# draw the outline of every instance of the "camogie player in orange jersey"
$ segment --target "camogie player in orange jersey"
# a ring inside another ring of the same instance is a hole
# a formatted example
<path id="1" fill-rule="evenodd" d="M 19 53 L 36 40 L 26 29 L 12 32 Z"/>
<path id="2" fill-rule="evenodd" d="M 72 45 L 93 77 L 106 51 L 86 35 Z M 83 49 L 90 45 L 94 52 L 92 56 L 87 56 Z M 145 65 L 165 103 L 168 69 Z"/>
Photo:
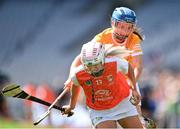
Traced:
<path id="1" fill-rule="evenodd" d="M 140 44 L 143 39 L 141 35 L 139 34 L 138 29 L 136 26 L 136 15 L 134 11 L 128 8 L 124 7 L 117 7 L 113 12 L 111 20 L 111 28 L 108 28 L 103 31 L 95 36 L 93 39 L 96 42 L 104 44 L 108 46 L 110 45 L 115 46 L 121 46 L 126 48 L 127 49 L 132 51 L 132 52 L 126 59 L 133 67 L 134 68 L 136 81 L 138 81 L 139 77 L 141 74 L 143 66 L 142 65 L 142 54 L 141 44 Z M 71 66 L 71 68 L 73 68 L 79 66 L 81 62 L 80 63 L 80 59 L 79 55 L 78 55 L 73 62 Z"/>
<path id="2" fill-rule="evenodd" d="M 80 91 L 80 87 L 82 87 L 86 97 L 86 104 L 88 108 L 93 126 L 96 128 L 117 128 L 117 122 L 124 128 L 143 128 L 141 123 L 136 109 L 129 100 L 133 95 L 134 99 L 134 105 L 137 105 L 140 101 L 140 96 L 137 91 L 135 86 L 131 91 L 129 84 L 128 86 L 126 75 L 132 83 L 132 85 L 135 85 L 135 81 L 133 69 L 127 61 L 114 56 L 106 56 L 106 52 L 104 46 L 106 45 L 92 41 L 91 42 L 84 44 L 81 50 L 80 58 L 82 64 L 75 68 L 70 70 L 70 78 L 72 81 L 71 92 L 71 96 L 70 100 L 69 105 L 63 106 L 65 110 L 62 114 L 67 114 L 75 108 Z M 119 50 L 123 55 L 123 49 Z M 128 52 L 130 51 L 125 51 Z"/>
<path id="3" fill-rule="evenodd" d="M 140 76 L 142 72 L 143 67 L 142 60 L 142 55 L 141 42 L 143 39 L 141 35 L 139 34 L 138 29 L 136 25 L 137 20 L 136 19 L 136 15 L 134 11 L 128 8 L 124 7 L 118 7 L 113 11 L 111 19 L 111 28 L 108 28 L 103 31 L 95 36 L 93 39 L 93 41 L 103 44 L 109 48 L 108 46 L 117 47 L 115 46 L 120 46 L 126 48 L 126 49 L 131 51 L 131 53 L 129 56 L 125 57 L 124 58 L 130 63 L 134 70 L 135 79 L 136 83 L 136 87 L 140 95 L 140 93 L 138 83 L 137 83 Z M 73 69 L 81 64 L 80 60 L 80 56 L 78 55 L 74 60 L 71 66 L 71 69 Z M 141 117 L 143 124 L 145 124 L 142 118 L 141 107 L 141 103 L 139 103 L 136 107 L 138 111 L 140 117 Z M 69 79 L 66 81 L 65 86 L 71 86 L 72 82 L 69 77 Z M 147 123 L 148 125 L 149 121 L 147 121 Z"/>
<path id="4" fill-rule="evenodd" d="M 120 46 L 124 47 L 128 50 L 132 51 L 132 53 L 127 57 L 124 58 L 131 64 L 131 65 L 134 69 L 135 77 L 136 82 L 137 82 L 142 72 L 143 67 L 142 64 L 142 51 L 141 46 L 140 44 L 143 39 L 142 37 L 137 30 L 138 30 L 136 26 L 136 15 L 134 11 L 128 8 L 124 7 L 117 7 L 113 12 L 111 20 L 111 28 L 108 28 L 103 31 L 95 36 L 93 39 L 93 41 L 104 44 L 107 46 Z M 81 64 L 79 54 L 74 60 L 71 66 L 71 68 L 74 68 L 80 65 Z M 65 84 L 65 86 L 70 86 L 70 79 L 68 79 Z"/>

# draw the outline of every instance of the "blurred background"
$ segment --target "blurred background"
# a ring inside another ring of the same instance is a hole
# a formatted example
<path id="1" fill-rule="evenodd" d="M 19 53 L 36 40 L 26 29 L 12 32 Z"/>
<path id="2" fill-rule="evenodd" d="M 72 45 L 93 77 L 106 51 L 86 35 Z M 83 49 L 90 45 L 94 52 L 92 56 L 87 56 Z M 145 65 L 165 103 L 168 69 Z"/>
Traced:
<path id="1" fill-rule="evenodd" d="M 142 104 L 143 114 L 148 117 L 156 121 L 158 128 L 180 128 L 180 67 L 179 63 L 180 55 L 180 19 L 179 15 L 180 9 L 180 1 L 178 0 L 100 0 L 0 0 L 0 90 L 8 82 L 20 84 L 24 90 L 31 94 L 50 102 L 54 100 L 61 91 L 68 76 L 70 65 L 76 55 L 80 53 L 81 45 L 89 41 L 98 33 L 110 26 L 110 20 L 112 12 L 115 7 L 124 6 L 131 8 L 137 13 L 138 25 L 143 31 L 145 39 L 142 43 L 144 66 L 144 70 L 140 82 L 141 91 L 143 99 Z M 4 98 L 0 93 L 0 128 L 33 128 L 33 122 L 38 116 L 46 111 L 48 108 L 38 104 L 11 98 Z M 61 128 L 65 127 L 72 128 L 87 128 L 91 127 L 91 123 L 84 102 L 83 94 L 80 98 L 73 117 L 67 118 L 61 115 L 59 111 L 53 110 L 50 116 L 43 121 L 38 127 L 54 127 Z M 57 104 L 62 105 L 67 102 L 69 98 L 69 93 Z"/>

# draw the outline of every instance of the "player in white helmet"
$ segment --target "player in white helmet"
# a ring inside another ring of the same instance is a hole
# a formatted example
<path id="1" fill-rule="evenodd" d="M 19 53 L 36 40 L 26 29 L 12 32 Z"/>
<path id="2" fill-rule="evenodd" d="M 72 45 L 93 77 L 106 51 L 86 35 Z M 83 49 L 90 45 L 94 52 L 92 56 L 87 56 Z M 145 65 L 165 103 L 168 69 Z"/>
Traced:
<path id="1" fill-rule="evenodd" d="M 143 128 L 141 123 L 138 117 L 137 111 L 135 107 L 140 101 L 140 97 L 135 86 L 134 88 L 135 82 L 134 73 L 132 68 L 127 61 L 118 57 L 110 56 L 113 52 L 113 51 L 106 53 L 104 46 L 105 45 L 92 41 L 91 42 L 84 44 L 81 51 L 80 57 L 81 61 L 81 65 L 71 70 L 71 79 L 73 83 L 71 90 L 71 98 L 68 105 L 64 106 L 65 110 L 62 114 L 67 114 L 74 109 L 77 102 L 77 99 L 80 92 L 80 87 L 82 87 L 84 91 L 86 98 L 86 104 L 88 108 L 93 126 L 96 128 L 117 128 L 117 122 L 124 128 Z M 133 89 L 131 89 L 127 82 L 127 78 L 131 79 Z M 122 50 L 124 49 L 119 49 L 119 53 L 123 55 L 126 54 L 122 52 L 130 52 Z M 129 101 L 132 95 L 134 98 L 133 106 L 130 101 Z"/>

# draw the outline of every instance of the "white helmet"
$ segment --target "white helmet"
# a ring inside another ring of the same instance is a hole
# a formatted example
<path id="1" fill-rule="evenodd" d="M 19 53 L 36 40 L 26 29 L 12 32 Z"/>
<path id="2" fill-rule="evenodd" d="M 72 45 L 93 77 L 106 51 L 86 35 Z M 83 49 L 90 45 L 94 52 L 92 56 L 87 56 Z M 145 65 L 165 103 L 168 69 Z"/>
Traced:
<path id="1" fill-rule="evenodd" d="M 81 61 L 84 67 L 87 72 L 94 76 L 98 76 L 101 75 L 104 69 L 103 64 L 104 64 L 105 56 L 105 49 L 104 45 L 96 42 L 96 41 L 93 40 L 83 45 L 81 51 Z M 101 64 L 99 65 L 102 66 L 95 70 L 97 71 L 89 70 L 88 67 L 89 67 L 97 65 Z"/>

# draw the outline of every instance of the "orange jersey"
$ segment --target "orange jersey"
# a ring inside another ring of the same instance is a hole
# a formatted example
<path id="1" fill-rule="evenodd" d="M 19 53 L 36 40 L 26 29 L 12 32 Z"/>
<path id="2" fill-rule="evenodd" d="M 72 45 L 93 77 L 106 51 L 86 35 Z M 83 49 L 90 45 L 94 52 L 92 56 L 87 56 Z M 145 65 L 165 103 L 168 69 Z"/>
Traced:
<path id="1" fill-rule="evenodd" d="M 128 50 L 132 51 L 131 55 L 125 59 L 133 66 L 134 66 L 134 65 L 131 59 L 132 59 L 133 56 L 142 55 L 142 51 L 140 43 L 142 40 L 141 36 L 136 32 L 133 32 L 128 38 L 125 42 L 125 46 Z M 112 44 L 116 46 L 117 46 L 117 42 L 116 44 L 114 40 L 113 41 L 112 32 L 112 28 L 108 28 L 106 29 L 102 32 L 98 34 L 94 37 L 95 41 L 103 44 Z"/>
<path id="2" fill-rule="evenodd" d="M 81 65 L 77 68 L 74 71 L 71 75 L 71 79 L 76 86 L 80 86 L 83 88 L 86 98 L 86 104 L 91 108 L 97 110 L 102 110 L 109 109 L 115 106 L 125 98 L 129 96 L 129 87 L 126 80 L 125 75 L 127 73 L 128 69 L 128 65 L 127 61 L 114 57 L 110 57 L 112 58 L 106 58 L 105 62 L 104 71 L 102 75 L 98 77 L 94 77 L 89 74 L 85 72 L 83 66 Z M 91 94 L 94 94 L 94 104 L 92 101 L 93 95 Z"/>

